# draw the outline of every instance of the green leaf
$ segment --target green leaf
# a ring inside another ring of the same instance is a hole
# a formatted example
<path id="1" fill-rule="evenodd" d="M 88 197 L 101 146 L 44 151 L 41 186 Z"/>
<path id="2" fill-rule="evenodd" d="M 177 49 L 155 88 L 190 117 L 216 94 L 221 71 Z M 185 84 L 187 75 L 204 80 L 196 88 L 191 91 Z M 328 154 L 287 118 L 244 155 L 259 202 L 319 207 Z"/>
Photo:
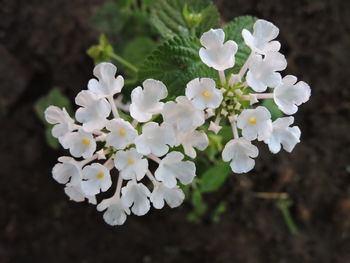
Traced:
<path id="1" fill-rule="evenodd" d="M 192 194 L 192 203 L 194 210 L 193 212 L 195 216 L 199 217 L 203 215 L 207 210 L 207 204 L 203 201 L 201 192 L 197 190 L 194 190 Z"/>
<path id="2" fill-rule="evenodd" d="M 124 58 L 128 58 L 126 59 L 131 63 L 136 66 L 140 66 L 144 61 L 149 54 L 155 49 L 156 45 L 156 43 L 151 39 L 147 37 L 136 37 L 128 43 L 124 50 L 123 55 Z"/>
<path id="3" fill-rule="evenodd" d="M 118 1 L 112 1 L 106 2 L 103 6 L 98 9 L 92 17 L 91 22 L 94 28 L 100 32 L 107 33 L 117 33 L 121 31 L 128 20 L 131 14 L 130 5 L 132 1 L 128 0 L 120 0 Z"/>
<path id="4" fill-rule="evenodd" d="M 213 212 L 212 217 L 213 224 L 214 223 L 219 223 L 221 218 L 221 216 L 226 210 L 226 204 L 223 200 L 215 209 Z"/>
<path id="5" fill-rule="evenodd" d="M 148 78 L 153 78 L 162 81 L 167 85 L 170 97 L 173 96 L 183 95 L 184 93 L 185 85 L 191 80 L 198 77 L 206 77 L 217 78 L 217 72 L 203 64 L 199 56 L 200 45 L 199 40 L 193 37 L 176 37 L 163 43 L 155 50 L 152 53 L 145 61 L 139 71 L 139 78 L 141 81 Z"/>
<path id="6" fill-rule="evenodd" d="M 215 191 L 216 190 L 220 188 L 223 183 L 224 183 L 227 177 L 231 172 L 231 168 L 227 163 L 222 162 L 214 166 L 205 172 L 201 178 L 199 188 L 202 193 Z"/>
<path id="7" fill-rule="evenodd" d="M 215 5 L 209 0 L 157 0 L 153 5 L 151 12 L 151 16 L 150 20 L 152 24 L 164 38 L 171 38 L 177 35 L 194 35 L 198 36 L 211 28 L 219 27 L 219 13 Z"/>
<path id="8" fill-rule="evenodd" d="M 233 40 L 237 43 L 238 47 L 238 50 L 235 57 L 236 60 L 234 68 L 230 71 L 233 73 L 238 73 L 239 70 L 243 65 L 247 59 L 251 51 L 249 47 L 245 45 L 242 35 L 242 29 L 246 29 L 252 32 L 254 23 L 255 23 L 257 19 L 256 17 L 248 16 L 239 16 L 226 25 L 224 29 L 225 33 L 226 40 Z"/>
<path id="9" fill-rule="evenodd" d="M 262 104 L 262 106 L 266 107 L 270 112 L 271 113 L 271 117 L 272 121 L 276 120 L 276 119 L 284 116 L 282 112 L 278 107 L 274 101 L 273 99 L 265 99 Z"/>
<path id="10" fill-rule="evenodd" d="M 97 45 L 92 46 L 87 50 L 87 54 L 93 59 L 95 64 L 97 64 L 101 62 L 110 62 L 111 60 L 111 55 L 114 53 L 112 45 L 109 42 L 107 38 L 104 34 L 101 34 L 99 38 L 99 44 Z"/>
<path id="11" fill-rule="evenodd" d="M 46 96 L 44 96 L 37 100 L 34 106 L 34 109 L 38 117 L 42 120 L 44 124 L 48 124 L 47 123 L 45 119 L 44 112 L 48 106 L 52 105 L 56 106 L 60 108 L 66 108 L 67 112 L 70 113 L 72 112 L 72 107 L 70 102 L 68 98 L 62 94 L 58 88 L 52 88 Z"/>
<path id="12" fill-rule="evenodd" d="M 48 106 L 52 105 L 57 106 L 57 107 L 66 109 L 68 113 L 72 113 L 72 107 L 70 102 L 68 98 L 62 94 L 58 88 L 52 88 L 46 96 L 42 97 L 38 100 L 37 101 L 34 106 L 34 110 L 36 113 L 39 119 L 44 123 L 46 127 L 45 130 L 45 134 L 46 140 L 49 146 L 55 149 L 59 149 L 59 144 L 57 139 L 52 136 L 51 131 L 53 125 L 47 123 L 45 119 L 44 112 Z"/>

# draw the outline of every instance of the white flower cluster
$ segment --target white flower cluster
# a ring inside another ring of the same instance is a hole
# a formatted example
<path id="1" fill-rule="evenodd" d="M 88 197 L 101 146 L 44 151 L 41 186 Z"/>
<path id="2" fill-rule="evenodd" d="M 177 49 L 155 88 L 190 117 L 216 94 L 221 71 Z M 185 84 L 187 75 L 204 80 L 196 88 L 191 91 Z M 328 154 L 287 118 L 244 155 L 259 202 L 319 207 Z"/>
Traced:
<path id="1" fill-rule="evenodd" d="M 258 148 L 251 142 L 256 139 L 265 142 L 272 153 L 277 153 L 283 148 L 290 153 L 300 140 L 301 131 L 297 126 L 290 127 L 294 121 L 293 117 L 278 118 L 272 123 L 270 111 L 261 105 L 253 109 L 253 105 L 263 99 L 273 99 L 281 111 L 288 115 L 296 113 L 299 105 L 308 101 L 311 91 L 309 85 L 302 81 L 297 82 L 296 76 L 287 75 L 283 79 L 279 72 L 286 68 L 287 62 L 284 56 L 279 52 L 281 44 L 274 39 L 278 36 L 279 30 L 274 24 L 264 20 L 256 20 L 253 33 L 243 28 L 242 35 L 245 43 L 251 50 L 251 54 L 237 74 L 231 74 L 227 82 L 224 70 L 232 68 L 235 64 L 234 56 L 237 51 L 237 44 L 231 40 L 224 43 L 225 35 L 223 29 L 213 29 L 203 34 L 200 41 L 203 46 L 199 53 L 201 60 L 208 66 L 217 70 L 220 76 L 223 98 L 221 105 L 215 113 L 216 119 L 210 123 L 209 129 L 217 133 L 221 130 L 220 123 L 224 117 L 229 121 L 232 127 L 234 138 L 227 143 L 223 150 L 222 155 L 223 160 L 229 163 L 234 173 L 245 173 L 253 169 L 255 162 L 253 158 L 258 157 Z M 249 109 L 243 107 L 244 101 L 250 101 Z M 273 93 L 264 93 L 268 88 L 273 89 Z"/>
<path id="2" fill-rule="evenodd" d="M 91 79 L 88 84 L 88 89 L 80 92 L 76 97 L 75 102 L 79 107 L 75 114 L 76 123 L 68 114 L 66 110 L 53 106 L 48 107 L 45 112 L 46 120 L 53 125 L 52 133 L 59 141 L 64 148 L 68 150 L 73 157 L 83 159 L 79 160 L 69 157 L 60 157 L 52 171 L 53 177 L 58 183 L 65 184 L 65 192 L 72 200 L 80 202 L 86 199 L 93 204 L 97 204 L 96 195 L 109 190 L 112 186 L 111 170 L 115 168 L 119 173 L 117 181 L 115 194 L 111 197 L 100 202 L 97 206 L 97 211 L 104 211 L 104 220 L 111 225 L 119 225 L 123 224 L 130 212 L 140 216 L 145 214 L 149 211 L 151 204 L 157 209 L 161 209 L 166 202 L 172 208 L 180 205 L 184 199 L 184 194 L 177 184 L 178 180 L 185 185 L 191 183 L 196 174 L 196 168 L 194 163 L 185 159 L 184 153 L 169 150 L 174 147 L 182 145 L 185 153 L 193 159 L 196 155 L 195 148 L 203 150 L 208 146 L 208 138 L 205 133 L 196 129 L 204 123 L 204 107 L 197 109 L 191 101 L 185 97 L 178 97 L 175 102 L 170 101 L 165 103 L 161 102 L 168 94 L 166 86 L 160 81 L 148 79 L 143 82 L 143 87 L 137 87 L 131 92 L 130 116 L 134 119 L 131 123 L 120 117 L 114 95 L 121 92 L 124 82 L 122 76 L 115 77 L 117 69 L 112 63 L 101 63 L 94 68 L 94 74 L 97 79 Z M 145 176 L 149 178 L 153 185 L 152 193 L 142 181 Z M 153 175 L 149 168 L 149 159 L 159 166 Z M 160 113 L 165 121 L 160 124 L 151 120 Z M 215 89 L 215 82 L 209 79 L 210 88 Z M 192 85 L 197 85 L 195 80 Z M 219 91 L 218 96 L 222 96 Z"/>
<path id="3" fill-rule="evenodd" d="M 121 95 L 115 100 L 114 96 L 122 91 L 124 80 L 122 76 L 115 77 L 117 69 L 112 63 L 100 63 L 94 69 L 93 73 L 95 77 L 89 81 L 87 90 L 81 91 L 76 97 L 75 102 L 79 107 L 75 114 L 75 120 L 70 117 L 66 110 L 53 106 L 48 107 L 45 112 L 46 121 L 53 125 L 52 134 L 73 157 L 60 157 L 52 171 L 53 177 L 58 183 L 65 184 L 65 192 L 73 201 L 80 202 L 86 199 L 93 204 L 97 204 L 96 195 L 111 189 L 113 180 L 117 182 L 115 192 L 110 198 L 102 200 L 97 206 L 97 211 L 104 211 L 103 218 L 110 225 L 122 225 L 130 213 L 140 216 L 145 214 L 149 211 L 151 204 L 157 209 L 161 209 L 166 202 L 172 208 L 180 205 L 184 199 L 184 192 L 178 187 L 178 182 L 185 185 L 191 183 L 196 174 L 195 163 L 186 159 L 196 158 L 196 150 L 204 150 L 209 144 L 205 131 L 197 129 L 208 119 L 215 117 L 208 129 L 217 133 L 221 130 L 220 123 L 227 121 L 231 124 L 234 138 L 227 143 L 222 153 L 223 160 L 231 163 L 232 170 L 237 173 L 249 172 L 254 166 L 259 149 L 250 142 L 256 139 L 265 142 L 273 153 L 279 152 L 282 146 L 289 153 L 299 141 L 300 131 L 297 126 L 290 127 L 294 121 L 293 117 L 280 118 L 272 122 L 270 112 L 263 106 L 244 108 L 242 102 L 246 100 L 252 105 L 262 99 L 273 98 L 280 109 L 287 114 L 294 114 L 300 104 L 306 102 L 310 95 L 310 87 L 304 82 L 298 82 L 295 76 L 282 77 L 278 71 L 285 69 L 287 64 L 284 56 L 279 52 L 280 46 L 279 41 L 272 41 L 278 36 L 278 30 L 273 24 L 260 19 L 255 23 L 253 34 L 245 29 L 241 32 L 245 42 L 251 49 L 251 54 L 240 70 L 238 74 L 231 74 L 228 82 L 224 71 L 235 66 L 235 55 L 239 47 L 233 40 L 226 41 L 223 29 L 212 29 L 202 35 L 200 42 L 204 47 L 199 50 L 200 59 L 208 66 L 219 71 L 220 84 L 209 78 L 195 78 L 186 85 L 185 96 L 179 96 L 173 101 L 161 102 L 169 95 L 166 87 L 160 80 L 146 79 L 141 86 L 131 90 L 131 104 L 127 106 L 121 103 Z M 121 111 L 130 115 L 130 122 L 120 117 Z M 149 168 L 149 160 L 157 166 L 153 175 Z M 144 183 L 145 178 L 149 179 L 153 186 L 151 190 Z M 110 172 L 115 168 L 118 172 L 115 180 Z M 274 93 L 262 93 L 268 88 L 274 88 Z M 182 145 L 184 154 L 173 149 Z"/>

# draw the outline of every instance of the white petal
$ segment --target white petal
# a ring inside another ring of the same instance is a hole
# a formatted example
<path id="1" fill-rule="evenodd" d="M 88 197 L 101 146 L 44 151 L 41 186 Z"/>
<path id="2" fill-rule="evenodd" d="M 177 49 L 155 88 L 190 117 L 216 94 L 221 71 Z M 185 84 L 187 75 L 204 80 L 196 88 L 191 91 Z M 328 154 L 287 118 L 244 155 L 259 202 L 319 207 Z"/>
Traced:
<path id="1" fill-rule="evenodd" d="M 182 190 L 178 187 L 170 188 L 167 187 L 162 184 L 158 184 L 160 185 L 156 186 L 150 197 L 150 199 L 156 209 L 162 209 L 164 205 L 164 201 L 166 201 L 168 205 L 172 208 L 178 207 L 183 201 L 185 196 Z"/>

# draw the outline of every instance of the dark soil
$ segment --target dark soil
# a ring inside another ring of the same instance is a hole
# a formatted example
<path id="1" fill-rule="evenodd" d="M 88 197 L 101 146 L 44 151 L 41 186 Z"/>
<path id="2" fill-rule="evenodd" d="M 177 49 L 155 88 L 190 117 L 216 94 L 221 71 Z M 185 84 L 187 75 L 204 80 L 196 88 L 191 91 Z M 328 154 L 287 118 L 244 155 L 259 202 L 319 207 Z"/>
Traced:
<path id="1" fill-rule="evenodd" d="M 33 112 L 33 103 L 53 86 L 59 86 L 63 92 L 71 98 L 85 86 L 91 75 L 93 64 L 85 54 L 85 50 L 96 41 L 98 33 L 90 29 L 89 19 L 94 9 L 104 1 L 96 0 L 57 0 L 51 1 L 29 0 L 1 0 L 0 5 L 0 113 L 1 122 L 0 137 L 0 212 L 0 263 L 17 262 L 177 262 L 293 263 L 306 262 L 345 263 L 350 262 L 350 127 L 349 51 L 350 45 L 349 0 L 298 0 L 292 1 L 216 0 L 225 19 L 229 20 L 237 15 L 250 14 L 275 22 L 281 30 L 280 39 L 289 63 L 287 73 L 297 75 L 311 85 L 313 94 L 310 101 L 302 107 L 295 117 L 302 131 L 302 141 L 291 154 L 283 153 L 272 155 L 262 146 L 255 170 L 244 176 L 232 175 L 224 187 L 217 193 L 208 194 L 204 197 L 213 207 L 221 200 L 227 200 L 228 208 L 219 223 L 215 224 L 205 217 L 202 225 L 187 222 L 186 215 L 192 210 L 188 204 L 176 209 L 153 210 L 144 217 L 130 216 L 124 226 L 116 228 L 106 225 L 94 206 L 80 203 L 69 202 L 63 191 L 63 187 L 51 178 L 50 171 L 60 153 L 52 150 L 45 143 L 42 125 Z M 295 203 L 291 212 L 300 231 L 298 236 L 291 235 L 274 200 L 255 199 L 253 192 L 287 192 Z"/>

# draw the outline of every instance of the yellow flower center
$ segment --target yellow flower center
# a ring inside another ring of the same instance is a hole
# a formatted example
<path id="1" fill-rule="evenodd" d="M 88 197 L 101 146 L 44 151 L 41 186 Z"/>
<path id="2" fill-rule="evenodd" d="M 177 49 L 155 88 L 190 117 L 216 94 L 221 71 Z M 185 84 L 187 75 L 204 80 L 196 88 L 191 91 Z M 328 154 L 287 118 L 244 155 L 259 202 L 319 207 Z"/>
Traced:
<path id="1" fill-rule="evenodd" d="M 83 138 L 81 141 L 82 144 L 86 146 L 90 145 L 90 140 L 86 138 Z"/>
<path id="2" fill-rule="evenodd" d="M 257 121 L 255 117 L 253 116 L 252 116 L 248 118 L 248 122 L 251 124 L 256 124 Z"/>
<path id="3" fill-rule="evenodd" d="M 202 96 L 205 98 L 211 98 L 211 92 L 207 90 L 205 90 L 202 92 Z"/>
<path id="4" fill-rule="evenodd" d="M 98 172 L 100 173 L 97 173 L 96 177 L 99 179 L 103 179 L 104 175 L 103 172 Z"/>
<path id="5" fill-rule="evenodd" d="M 130 158 L 127 159 L 129 160 L 127 160 L 130 165 L 134 165 L 135 163 L 134 159 Z"/>
<path id="6" fill-rule="evenodd" d="M 125 136 L 126 134 L 126 132 L 124 128 L 121 128 L 121 130 L 120 128 L 118 132 L 120 136 Z"/>

